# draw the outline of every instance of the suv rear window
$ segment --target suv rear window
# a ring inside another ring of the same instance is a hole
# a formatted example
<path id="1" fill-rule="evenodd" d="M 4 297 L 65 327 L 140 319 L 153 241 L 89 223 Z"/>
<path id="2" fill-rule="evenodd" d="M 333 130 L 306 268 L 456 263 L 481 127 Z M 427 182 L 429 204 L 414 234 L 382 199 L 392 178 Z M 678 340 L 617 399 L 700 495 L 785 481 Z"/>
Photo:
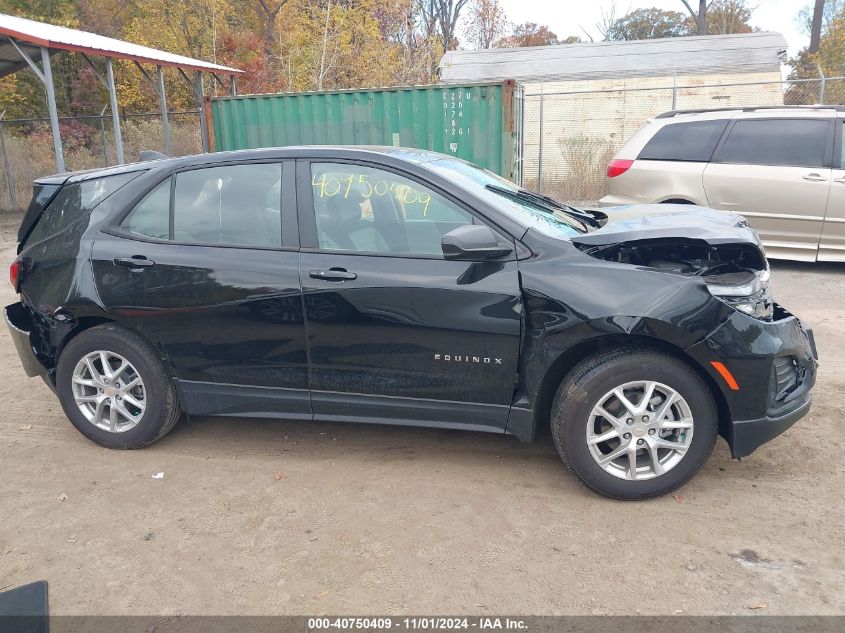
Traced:
<path id="1" fill-rule="evenodd" d="M 33 244 L 62 232 L 79 219 L 88 213 L 106 198 L 140 174 L 142 172 L 128 172 L 84 181 L 64 186 L 42 213 L 30 235 L 27 242 Z"/>
<path id="2" fill-rule="evenodd" d="M 718 142 L 728 122 L 727 120 L 703 121 L 668 124 L 658 131 L 652 139 L 645 145 L 638 158 L 644 160 L 683 161 L 694 162 L 709 162 Z"/>
<path id="3" fill-rule="evenodd" d="M 825 167 L 825 155 L 830 143 L 829 119 L 747 119 L 736 121 L 727 138 L 714 160 L 719 163 L 776 166 L 816 167 Z"/>

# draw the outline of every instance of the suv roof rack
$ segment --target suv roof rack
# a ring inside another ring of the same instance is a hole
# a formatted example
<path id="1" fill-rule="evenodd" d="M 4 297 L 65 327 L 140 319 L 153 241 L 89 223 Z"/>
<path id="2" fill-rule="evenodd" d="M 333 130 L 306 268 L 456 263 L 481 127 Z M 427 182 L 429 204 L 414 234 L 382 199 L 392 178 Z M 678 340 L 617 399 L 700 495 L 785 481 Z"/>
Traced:
<path id="1" fill-rule="evenodd" d="M 830 110 L 838 112 L 845 112 L 845 105 L 798 105 L 794 106 L 784 105 L 777 105 L 775 106 L 733 107 L 711 108 L 680 110 L 674 110 L 662 113 L 655 117 L 657 119 L 671 118 L 680 114 L 696 114 L 714 112 L 723 112 L 734 111 L 751 112 L 765 110 L 804 109 L 807 110 Z"/>

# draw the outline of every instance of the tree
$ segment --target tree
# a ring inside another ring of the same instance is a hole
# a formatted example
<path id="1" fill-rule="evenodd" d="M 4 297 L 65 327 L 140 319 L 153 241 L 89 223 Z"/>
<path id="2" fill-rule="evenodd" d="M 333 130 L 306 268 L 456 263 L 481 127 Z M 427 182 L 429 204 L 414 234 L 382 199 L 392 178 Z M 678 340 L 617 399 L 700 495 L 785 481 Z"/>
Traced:
<path id="1" fill-rule="evenodd" d="M 427 22 L 432 25 L 444 49 L 451 50 L 457 47 L 456 29 L 461 12 L 470 0 L 418 0 L 422 15 Z"/>
<path id="2" fill-rule="evenodd" d="M 675 11 L 666 11 L 655 8 L 636 9 L 611 23 L 604 34 L 605 40 L 638 40 L 684 36 L 690 34 L 690 27 L 687 17 L 682 13 Z"/>
<path id="3" fill-rule="evenodd" d="M 263 34 L 264 52 L 268 59 L 273 56 L 277 19 L 281 10 L 289 0 L 258 0 L 259 14 L 263 22 L 262 26 Z"/>
<path id="4" fill-rule="evenodd" d="M 835 14 L 828 14 L 829 9 L 825 8 L 825 14 L 822 23 L 817 51 L 812 52 L 809 47 L 804 49 L 794 58 L 789 63 L 793 69 L 790 75 L 790 79 L 813 79 L 818 78 L 820 69 L 826 76 L 838 75 L 845 66 L 845 3 L 838 2 Z"/>
<path id="5" fill-rule="evenodd" d="M 699 8 L 697 13 L 688 2 L 691 0 L 681 0 L 695 22 L 696 28 L 696 33 L 699 35 L 709 35 L 709 26 L 707 18 L 708 6 L 707 0 L 699 0 Z"/>
<path id="6" fill-rule="evenodd" d="M 754 30 L 750 23 L 755 7 L 748 6 L 747 0 L 712 0 L 708 6 L 707 13 L 708 30 L 709 34 L 719 34 L 748 33 Z"/>
<path id="7" fill-rule="evenodd" d="M 476 47 L 482 49 L 489 49 L 503 34 L 507 26 L 507 19 L 503 9 L 498 0 L 474 0 L 469 9 L 467 33 L 472 39 Z"/>
<path id="8" fill-rule="evenodd" d="M 815 0 L 815 4 L 813 14 L 811 28 L 811 36 L 808 54 L 814 54 L 818 52 L 820 44 L 822 24 L 825 5 L 825 0 Z"/>
<path id="9" fill-rule="evenodd" d="M 494 44 L 497 48 L 505 48 L 543 46 L 559 44 L 560 42 L 556 34 L 551 31 L 547 26 L 529 22 L 525 23 L 514 26 L 511 34 L 500 39 Z"/>

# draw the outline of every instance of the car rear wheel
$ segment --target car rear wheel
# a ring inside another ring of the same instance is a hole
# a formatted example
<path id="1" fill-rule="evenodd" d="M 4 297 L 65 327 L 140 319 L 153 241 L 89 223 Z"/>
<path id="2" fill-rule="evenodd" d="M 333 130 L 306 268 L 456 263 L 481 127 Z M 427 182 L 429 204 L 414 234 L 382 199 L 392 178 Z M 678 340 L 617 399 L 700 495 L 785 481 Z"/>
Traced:
<path id="1" fill-rule="evenodd" d="M 612 498 L 632 500 L 649 498 L 672 492 L 692 478 L 711 454 L 717 433 L 716 409 L 708 387 L 696 373 L 684 363 L 670 355 L 652 350 L 639 349 L 602 352 L 583 361 L 563 381 L 553 403 L 551 425 L 554 441 L 561 458 L 583 483 L 595 491 Z"/>
<path id="2" fill-rule="evenodd" d="M 65 413 L 77 429 L 92 441 L 110 448 L 125 449 L 141 448 L 158 440 L 173 428 L 181 415 L 174 386 L 163 364 L 150 347 L 138 335 L 114 325 L 102 325 L 87 330 L 71 340 L 60 355 L 56 375 L 58 395 Z"/>

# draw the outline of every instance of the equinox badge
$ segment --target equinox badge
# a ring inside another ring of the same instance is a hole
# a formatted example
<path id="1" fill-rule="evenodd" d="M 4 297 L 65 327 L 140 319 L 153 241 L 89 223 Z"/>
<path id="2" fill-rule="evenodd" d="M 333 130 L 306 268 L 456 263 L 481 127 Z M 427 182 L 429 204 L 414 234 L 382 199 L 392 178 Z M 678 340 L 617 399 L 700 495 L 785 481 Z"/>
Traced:
<path id="1" fill-rule="evenodd" d="M 476 356 L 442 354 L 436 353 L 434 356 L 434 360 L 440 360 L 448 362 L 467 362 L 483 364 L 488 364 L 503 365 L 501 358 L 482 357 Z"/>

